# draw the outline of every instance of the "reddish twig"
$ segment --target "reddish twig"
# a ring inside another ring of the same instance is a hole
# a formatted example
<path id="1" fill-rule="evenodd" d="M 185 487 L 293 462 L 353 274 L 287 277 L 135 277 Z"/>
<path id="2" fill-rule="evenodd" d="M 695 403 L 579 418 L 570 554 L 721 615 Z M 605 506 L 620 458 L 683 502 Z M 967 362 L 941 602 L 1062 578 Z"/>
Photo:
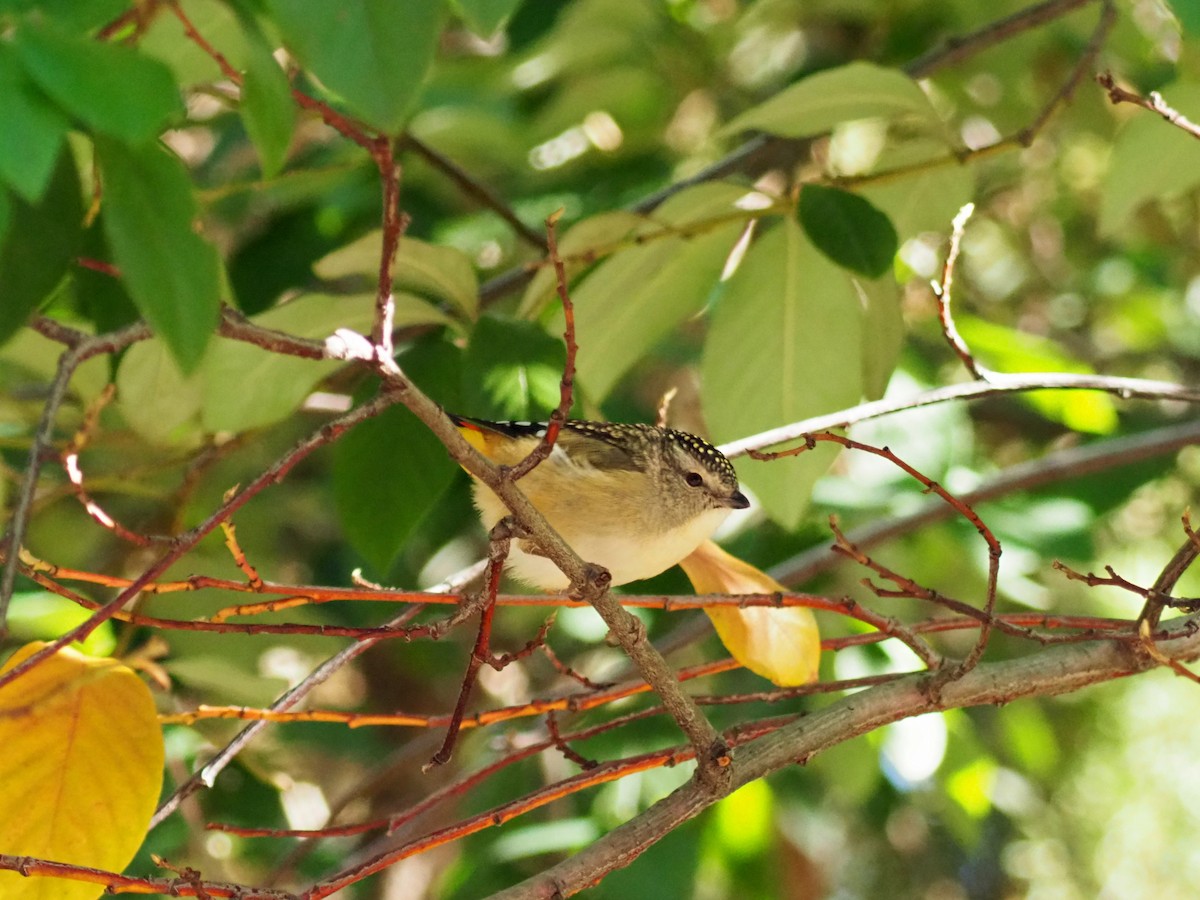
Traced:
<path id="1" fill-rule="evenodd" d="M 805 443 L 791 449 L 770 453 L 751 451 L 752 459 L 771 460 L 796 455 L 814 447 L 817 442 L 830 442 L 839 444 L 848 449 L 860 450 L 887 460 L 923 485 L 926 491 L 934 493 L 974 526 L 988 547 L 989 559 L 985 601 L 981 614 L 979 636 L 971 652 L 952 669 L 942 668 L 943 678 L 960 677 L 975 666 L 985 651 L 993 623 L 999 572 L 999 562 L 1002 550 L 999 541 L 970 506 L 964 503 L 939 484 L 926 476 L 901 459 L 887 447 L 875 447 L 837 434 L 825 433 L 805 435 Z"/>
<path id="2" fill-rule="evenodd" d="M 1155 458 L 1200 442 L 1200 422 L 1188 422 L 1149 431 L 1052 451 L 1041 457 L 1011 466 L 993 475 L 976 488 L 961 494 L 960 499 L 972 506 L 1022 491 L 1027 491 L 1043 485 L 1066 481 Z M 847 534 L 848 541 L 859 548 L 869 548 L 914 532 L 922 526 L 944 520 L 954 515 L 954 510 L 935 498 L 909 514 L 873 522 Z M 785 584 L 803 584 L 830 569 L 839 556 L 826 546 L 817 546 L 803 552 L 769 569 L 771 577 Z"/>
<path id="3" fill-rule="evenodd" d="M 25 877 L 37 876 L 89 883 L 101 886 L 103 892 L 111 894 L 146 894 L 176 897 L 215 898 L 231 898 L 235 900 L 298 900 L 299 895 L 278 890 L 256 888 L 252 886 L 222 882 L 199 881 L 198 877 L 168 878 L 137 877 L 124 875 L 116 872 L 27 856 L 0 854 L 0 870 L 14 871 Z"/>
<path id="4" fill-rule="evenodd" d="M 525 476 L 550 455 L 563 425 L 567 420 L 573 400 L 575 361 L 578 351 L 575 335 L 574 307 L 570 297 L 565 267 L 558 249 L 556 227 L 563 211 L 560 209 L 546 218 L 548 255 L 555 269 L 558 293 L 562 304 L 564 316 L 564 342 L 566 351 L 562 377 L 560 381 L 560 402 L 549 417 L 545 433 L 537 446 L 522 460 L 507 470 L 508 477 L 514 482 Z"/>
<path id="5" fill-rule="evenodd" d="M 393 146 L 388 142 L 379 142 L 375 150 L 381 185 L 383 203 L 381 253 L 375 304 L 375 315 L 370 336 L 378 351 L 390 359 L 393 355 L 392 335 L 394 315 L 394 302 L 392 291 L 394 269 L 400 241 L 409 224 L 409 217 L 399 208 L 400 196 L 401 170 L 395 158 Z"/>
<path id="6" fill-rule="evenodd" d="M 122 278 L 121 270 L 115 265 L 111 263 L 86 257 L 77 257 L 76 264 L 83 268 L 98 272 L 105 275 L 115 278 Z"/>
<path id="7" fill-rule="evenodd" d="M 898 639 L 904 644 L 931 670 L 939 669 L 943 661 L 940 655 L 922 638 L 893 617 L 885 616 L 875 613 L 850 598 L 843 599 L 849 615 L 874 627 L 882 633 Z M 844 540 L 839 531 L 838 536 L 839 541 Z"/>
<path id="8" fill-rule="evenodd" d="M 248 588 L 253 591 L 260 591 L 263 587 L 264 583 L 256 568 L 247 559 L 237 540 L 235 526 L 230 522 L 222 522 L 221 526 L 225 539 L 225 544 L 238 568 L 246 575 Z M 230 498 L 227 493 L 226 499 Z"/>
<path id="9" fill-rule="evenodd" d="M 103 508 L 85 488 L 83 474 L 78 458 L 89 442 L 98 424 L 99 416 L 115 395 L 116 385 L 110 382 L 86 409 L 79 429 L 58 455 L 74 495 L 87 514 L 103 528 L 111 532 L 118 538 L 140 547 L 171 540 L 166 536 L 135 533 L 121 524 Z"/>
<path id="10" fill-rule="evenodd" d="M 424 772 L 449 761 L 480 666 L 486 662 L 491 663 L 490 639 L 492 622 L 495 610 L 495 600 L 512 541 L 512 522 L 505 517 L 492 528 L 490 536 L 488 566 L 484 585 L 480 593 L 481 603 L 480 620 L 476 638 L 461 685 L 457 701 L 440 748 L 423 768 Z"/>
<path id="11" fill-rule="evenodd" d="M 7 534 L 0 548 L 7 556 L 3 572 L 0 576 L 0 639 L 7 633 L 6 617 L 19 565 L 19 552 L 28 523 L 33 500 L 44 456 L 51 443 L 55 419 L 65 396 L 71 378 L 80 364 L 95 356 L 114 353 L 136 342 L 150 338 L 151 332 L 144 322 L 135 323 L 112 333 L 91 337 L 69 328 L 56 326 L 39 317 L 34 325 L 44 334 L 48 331 L 68 347 L 60 356 L 57 367 L 29 453 L 25 474 L 13 505 Z M 14 677 L 13 672 L 35 665 L 36 654 L 0 677 L 0 684 Z M 99 624 L 87 628 L 87 634 Z M 118 608 L 114 600 L 113 613 Z"/>
<path id="12" fill-rule="evenodd" d="M 166 551 L 113 599 L 100 607 L 87 619 L 0 675 L 0 686 L 10 683 L 68 644 L 85 638 L 104 622 L 112 618 L 147 585 L 151 583 L 203 538 L 268 486 L 283 480 L 294 466 L 318 448 L 327 444 L 360 422 L 381 412 L 394 402 L 394 397 L 383 395 L 328 423 L 294 447 L 257 477 L 242 491 L 225 502 L 203 522 L 187 532 L 172 539 Z M 6 571 L 15 577 L 18 561 L 16 553 L 10 553 Z M 67 352 L 63 357 L 78 357 L 80 348 L 91 348 L 85 343 Z"/>
<path id="13" fill-rule="evenodd" d="M 535 230 L 524 223 L 504 200 L 469 172 L 413 135 L 405 133 L 400 140 L 400 149 L 411 149 L 431 166 L 447 177 L 466 195 L 492 211 L 508 224 L 522 240 L 543 252 L 548 252 L 547 241 Z"/>
<path id="14" fill-rule="evenodd" d="M 594 682 L 560 660 L 548 643 L 544 643 L 540 648 L 551 664 L 558 673 L 576 682 L 586 688 L 592 690 L 601 690 L 612 687 L 612 683 L 606 683 Z"/>
<path id="15" fill-rule="evenodd" d="M 557 722 L 557 712 L 552 710 L 545 717 L 547 728 L 551 740 L 556 748 L 565 758 L 579 766 L 584 770 L 594 769 L 599 764 L 596 760 L 583 756 L 571 748 L 564 737 L 560 734 Z"/>
<path id="16" fill-rule="evenodd" d="M 1186 539 L 1150 587 L 1142 587 L 1119 575 L 1112 566 L 1105 566 L 1106 576 L 1099 576 L 1093 573 L 1081 573 L 1056 560 L 1052 566 L 1071 580 L 1079 581 L 1090 586 L 1113 586 L 1145 598 L 1144 604 L 1133 626 L 1143 650 L 1158 663 L 1169 667 L 1178 674 L 1200 682 L 1200 677 L 1186 668 L 1178 661 L 1168 657 L 1156 647 L 1156 634 L 1163 611 L 1168 608 L 1180 608 L 1190 611 L 1200 608 L 1200 598 L 1176 598 L 1171 595 L 1177 582 L 1200 555 L 1200 543 L 1190 524 L 1190 518 L 1186 512 L 1182 518 Z"/>

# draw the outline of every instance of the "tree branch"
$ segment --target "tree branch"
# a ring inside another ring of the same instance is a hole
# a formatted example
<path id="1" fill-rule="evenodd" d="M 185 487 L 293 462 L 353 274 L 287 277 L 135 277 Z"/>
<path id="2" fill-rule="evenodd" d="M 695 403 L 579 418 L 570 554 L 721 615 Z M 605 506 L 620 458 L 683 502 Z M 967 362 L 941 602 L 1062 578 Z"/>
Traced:
<path id="1" fill-rule="evenodd" d="M 742 747 L 732 765 L 734 785 L 740 786 L 796 763 L 802 764 L 827 749 L 888 724 L 933 711 L 1009 702 L 1025 697 L 1058 695 L 1153 668 L 1157 664 L 1125 642 L 1107 641 L 1097 643 L 1053 646 L 1016 660 L 980 664 L 957 680 L 946 682 L 935 695 L 924 688 L 929 675 L 911 675 L 854 694 Z M 512 887 L 492 895 L 491 900 L 537 900 L 574 894 L 628 863 L 665 835 L 712 804 L 713 799 L 689 782 L 634 818 L 607 833 L 567 859 Z M 1169 659 L 1190 660 L 1200 656 L 1200 624 L 1193 617 L 1172 622 L 1158 648 Z"/>

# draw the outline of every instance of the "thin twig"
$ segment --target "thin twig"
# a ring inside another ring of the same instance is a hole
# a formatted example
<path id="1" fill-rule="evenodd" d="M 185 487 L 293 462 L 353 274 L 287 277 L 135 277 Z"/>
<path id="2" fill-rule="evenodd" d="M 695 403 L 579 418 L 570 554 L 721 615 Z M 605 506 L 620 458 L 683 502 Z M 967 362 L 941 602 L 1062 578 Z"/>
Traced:
<path id="1" fill-rule="evenodd" d="M 925 78 L 939 70 L 959 63 L 983 51 L 1006 41 L 1019 34 L 1055 20 L 1095 0 L 1047 0 L 991 23 L 968 35 L 947 39 L 943 45 L 908 63 L 903 69 L 913 78 Z"/>
<path id="2" fill-rule="evenodd" d="M 1118 86 L 1110 72 L 1106 71 L 1096 76 L 1096 80 L 1107 92 L 1110 102 L 1114 104 L 1131 103 L 1161 116 L 1164 120 L 1194 137 L 1200 138 L 1200 126 L 1193 122 L 1169 105 L 1158 91 L 1153 91 L 1146 97 Z"/>
<path id="3" fill-rule="evenodd" d="M 481 665 L 489 660 L 491 655 L 490 646 L 491 626 L 495 610 L 495 600 L 511 544 L 513 523 L 506 517 L 493 527 L 489 536 L 488 566 L 484 585 L 480 593 L 481 602 L 480 619 L 475 644 L 470 655 L 467 668 L 462 680 L 458 697 L 441 746 L 424 767 L 423 772 L 449 762 L 460 729 L 467 704 Z"/>
<path id="4" fill-rule="evenodd" d="M 972 376 L 979 381 L 989 381 L 991 373 L 978 363 L 957 330 L 950 307 L 954 270 L 958 257 L 965 226 L 975 207 L 974 203 L 966 203 L 953 219 L 950 243 L 940 282 L 933 283 L 932 288 L 938 304 L 939 319 L 944 337 Z"/>
<path id="5" fill-rule="evenodd" d="M 1146 432 L 1053 451 L 1040 458 L 1017 464 L 1001 471 L 973 490 L 961 494 L 960 499 L 973 507 L 985 502 L 1052 483 L 1074 479 L 1155 458 L 1200 442 L 1200 422 L 1187 422 Z M 955 511 L 939 500 L 930 500 L 911 513 L 900 517 L 881 519 L 847 533 L 849 542 L 865 550 L 880 545 L 925 526 L 952 517 Z M 825 545 L 818 545 L 774 566 L 769 571 L 771 577 L 785 584 L 803 584 L 831 569 L 840 559 Z"/>
<path id="6" fill-rule="evenodd" d="M 151 333 L 145 323 L 138 322 L 106 335 L 74 339 L 60 356 L 54 380 L 51 385 L 29 453 L 24 478 L 18 491 L 7 533 L 0 547 L 8 555 L 0 581 L 0 640 L 7 634 L 7 613 L 14 587 L 19 561 L 19 551 L 24 537 L 44 455 L 51 445 L 54 423 L 71 379 L 79 365 L 97 355 L 114 353 L 136 342 L 150 338 Z M 54 330 L 57 336 L 66 338 L 66 330 Z M 30 662 L 35 657 L 30 657 L 19 668 Z"/>
<path id="7" fill-rule="evenodd" d="M 563 424 L 567 420 L 573 401 L 575 366 L 578 349 L 575 334 L 574 306 L 569 294 L 569 287 L 564 264 L 558 249 L 556 227 L 563 211 L 560 209 L 546 218 L 547 251 L 555 271 L 557 288 L 564 314 L 564 333 L 565 357 L 562 376 L 560 380 L 560 402 L 548 418 L 546 430 L 538 444 L 525 458 L 508 470 L 509 476 L 514 482 L 525 476 L 551 454 Z"/>
<path id="8" fill-rule="evenodd" d="M 993 616 L 998 586 L 999 566 L 1002 549 L 999 541 L 974 510 L 939 484 L 926 476 L 885 447 L 877 447 L 836 434 L 827 432 L 805 436 L 805 443 L 791 449 L 770 453 L 750 452 L 754 459 L 771 460 L 799 454 L 813 448 L 817 442 L 830 442 L 839 444 L 848 449 L 863 451 L 887 460 L 923 485 L 927 491 L 934 493 L 974 526 L 987 545 L 989 558 L 987 583 L 978 639 L 970 653 L 953 668 L 943 668 L 939 671 L 937 688 L 948 678 L 960 677 L 978 664 L 987 646 L 994 620 Z"/>
<path id="9" fill-rule="evenodd" d="M 492 211 L 505 221 L 521 239 L 543 253 L 548 252 L 547 242 L 540 233 L 523 222 L 503 199 L 466 170 L 410 133 L 406 133 L 401 139 L 399 148 L 412 150 L 434 168 L 446 176 L 466 195 Z"/>
<path id="10" fill-rule="evenodd" d="M 100 607 L 87 619 L 0 675 L 0 687 L 21 676 L 66 645 L 85 638 L 104 622 L 112 618 L 148 584 L 152 582 L 202 539 L 268 486 L 283 480 L 293 467 L 316 449 L 329 443 L 360 422 L 381 412 L 396 401 L 394 396 L 383 395 L 326 424 L 294 447 L 256 478 L 242 491 L 225 502 L 204 521 L 189 531 L 172 539 L 166 551 L 113 599 Z M 6 571 L 15 574 L 19 561 L 17 552 L 9 552 Z M 94 345 L 84 343 L 64 354 L 64 358 L 78 355 L 82 348 L 90 348 Z M 17 545 L 14 537 L 9 546 Z"/>

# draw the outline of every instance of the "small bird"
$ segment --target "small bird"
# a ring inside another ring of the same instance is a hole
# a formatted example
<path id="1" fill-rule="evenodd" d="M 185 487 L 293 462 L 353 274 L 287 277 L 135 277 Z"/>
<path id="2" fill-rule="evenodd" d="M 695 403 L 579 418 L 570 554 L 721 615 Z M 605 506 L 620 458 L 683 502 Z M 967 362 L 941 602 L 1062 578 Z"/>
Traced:
<path id="1" fill-rule="evenodd" d="M 706 540 L 732 510 L 750 506 L 739 487 L 737 475 L 729 460 L 711 444 L 689 433 L 657 426 L 569 420 L 563 424 L 550 455 L 517 483 L 530 501 L 582 559 L 608 568 L 614 585 L 649 578 L 680 562 Z M 488 459 L 500 465 L 515 465 L 527 456 L 546 433 L 547 423 L 494 422 L 450 414 L 463 436 Z M 546 591 L 561 591 L 569 586 L 568 580 L 551 560 L 531 552 L 528 542 L 514 542 L 507 565 L 516 577 Z M 489 529 L 509 512 L 491 490 L 476 480 L 473 493 L 484 526 Z"/>

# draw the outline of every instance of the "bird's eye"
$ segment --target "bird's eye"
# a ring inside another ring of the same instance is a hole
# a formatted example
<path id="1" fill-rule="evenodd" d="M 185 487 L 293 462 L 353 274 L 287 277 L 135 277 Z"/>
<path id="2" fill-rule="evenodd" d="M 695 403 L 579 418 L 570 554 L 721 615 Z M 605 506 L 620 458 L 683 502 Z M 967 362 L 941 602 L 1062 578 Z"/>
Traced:
<path id="1" fill-rule="evenodd" d="M 685 480 L 688 485 L 692 487 L 700 487 L 703 483 L 703 477 L 698 472 L 690 472 L 685 475 Z"/>

